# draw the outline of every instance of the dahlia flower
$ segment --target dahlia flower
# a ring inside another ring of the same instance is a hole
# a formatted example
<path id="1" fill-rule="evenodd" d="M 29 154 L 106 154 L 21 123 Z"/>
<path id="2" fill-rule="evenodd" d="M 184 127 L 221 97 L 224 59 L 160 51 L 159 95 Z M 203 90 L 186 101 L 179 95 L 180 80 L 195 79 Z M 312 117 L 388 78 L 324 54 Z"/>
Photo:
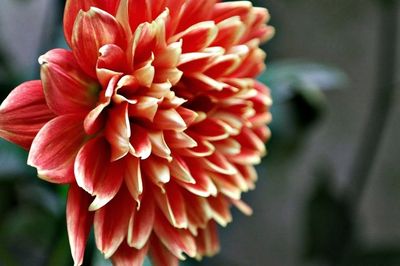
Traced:
<path id="1" fill-rule="evenodd" d="M 29 150 L 28 164 L 36 168 L 39 177 L 49 182 L 70 185 L 67 200 L 67 226 L 72 256 L 76 265 L 82 265 L 86 242 L 93 224 L 97 248 L 116 265 L 141 265 L 148 254 L 155 265 L 176 265 L 187 256 L 198 258 L 214 255 L 219 249 L 216 224 L 224 226 L 231 221 L 230 206 L 234 205 L 246 214 L 252 213 L 250 207 L 240 200 L 241 193 L 253 188 L 257 177 L 254 167 L 265 153 L 264 143 L 270 134 L 266 125 L 271 119 L 269 108 L 271 101 L 268 88 L 254 79 L 264 68 L 265 53 L 259 48 L 260 43 L 270 39 L 274 29 L 266 24 L 270 16 L 266 9 L 254 7 L 248 1 L 220 2 L 216 0 L 109 0 L 67 0 L 64 15 L 64 29 L 66 41 L 71 50 L 54 49 L 39 57 L 41 79 L 24 83 L 13 90 L 0 107 L 0 136 Z"/>

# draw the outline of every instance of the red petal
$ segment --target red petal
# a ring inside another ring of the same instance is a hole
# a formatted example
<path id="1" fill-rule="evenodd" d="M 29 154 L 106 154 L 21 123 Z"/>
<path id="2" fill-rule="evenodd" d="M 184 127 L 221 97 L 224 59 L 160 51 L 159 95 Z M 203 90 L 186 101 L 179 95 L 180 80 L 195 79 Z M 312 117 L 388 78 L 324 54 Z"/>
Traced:
<path id="1" fill-rule="evenodd" d="M 103 10 L 93 7 L 92 7 L 86 12 L 80 11 L 76 19 L 73 30 L 72 41 L 72 49 L 75 57 L 78 63 L 87 74 L 93 77 L 96 77 L 96 65 L 99 54 L 99 50 L 103 45 L 110 44 L 115 44 L 124 49 L 126 47 L 123 30 L 115 18 Z"/>
<path id="2" fill-rule="evenodd" d="M 73 183 L 69 188 L 66 211 L 67 221 L 68 234 L 71 251 L 74 262 L 74 265 L 81 265 L 83 261 L 84 253 L 86 244 L 89 234 L 90 230 L 93 220 L 93 213 L 88 211 L 88 207 L 90 203 L 91 199 L 90 195 L 80 189 L 77 185 Z"/>
<path id="3" fill-rule="evenodd" d="M 171 253 L 160 241 L 157 237 L 153 237 L 151 240 L 150 245 L 150 250 L 151 260 L 154 266 L 179 266 L 179 262 L 178 258 Z"/>
<path id="4" fill-rule="evenodd" d="M 82 147 L 77 156 L 75 162 L 75 175 L 78 185 L 92 195 L 96 197 L 90 206 L 90 210 L 96 210 L 107 204 L 117 193 L 120 188 L 123 178 L 124 166 L 121 161 L 110 163 L 110 151 L 108 143 L 103 138 L 99 137 L 91 140 Z"/>
<path id="5" fill-rule="evenodd" d="M 134 155 L 141 158 L 142 159 L 146 159 L 151 155 L 152 145 L 149 136 L 147 132 L 144 128 L 141 127 L 136 125 L 132 125 L 131 131 L 132 135 L 130 141 L 132 146 L 134 150 Z"/>
<path id="6" fill-rule="evenodd" d="M 152 150 L 153 154 L 154 154 L 169 161 L 173 160 L 172 159 L 171 155 L 171 151 L 166 142 L 164 138 L 164 136 L 163 131 L 153 131 L 148 133 L 149 137 L 152 144 Z"/>
<path id="7" fill-rule="evenodd" d="M 187 183 L 192 183 L 192 184 L 196 183 L 196 182 L 191 173 L 191 172 L 188 167 L 185 160 L 181 157 L 177 155 L 174 155 L 173 159 L 170 164 L 170 171 L 172 176 L 180 181 Z"/>
<path id="8" fill-rule="evenodd" d="M 181 115 L 174 109 L 169 109 L 165 110 L 158 110 L 154 118 L 154 123 L 157 128 L 163 130 L 167 130 L 184 131 L 187 127 L 187 126 Z"/>
<path id="9" fill-rule="evenodd" d="M 151 5 L 150 1 L 146 0 L 129 0 L 129 8 L 128 6 L 129 17 L 130 21 L 129 22 L 131 29 L 134 32 L 139 25 L 140 24 L 144 22 L 150 22 L 152 19 L 151 9 Z"/>
<path id="10" fill-rule="evenodd" d="M 184 7 L 182 8 L 181 13 L 180 22 L 177 31 L 182 31 L 195 24 L 201 21 L 206 21 L 211 19 L 210 15 L 214 6 L 217 1 L 216 0 L 202 1 L 192 0 L 188 0 L 190 1 L 185 1 Z"/>
<path id="11" fill-rule="evenodd" d="M 147 243 L 151 233 L 153 229 L 155 212 L 155 207 L 153 197 L 150 193 L 146 193 L 141 202 L 140 208 L 131 218 L 128 233 L 127 239 L 129 246 L 139 249 L 143 248 Z"/>
<path id="12" fill-rule="evenodd" d="M 140 196 L 142 194 L 143 190 L 143 184 L 141 170 L 140 165 L 140 161 L 139 159 L 129 155 L 124 158 L 125 162 L 125 176 L 124 174 L 125 183 L 131 195 L 136 201 L 138 205 L 139 205 L 141 201 Z"/>
<path id="13" fill-rule="evenodd" d="M 105 137 L 111 145 L 111 161 L 117 160 L 125 156 L 132 148 L 130 142 L 131 131 L 127 107 L 128 109 L 128 103 L 126 102 L 118 105 L 108 110 L 108 118 L 105 130 Z"/>
<path id="14" fill-rule="evenodd" d="M 197 145 L 196 141 L 185 133 L 184 132 L 168 131 L 164 131 L 164 137 L 167 144 L 172 148 L 192 148 L 197 146 Z"/>
<path id="15" fill-rule="evenodd" d="M 23 83 L 13 90 L 0 106 L 0 137 L 17 144 L 26 149 L 29 149 L 35 136 L 44 125 L 54 117 L 54 115 L 47 106 L 43 92 L 41 81 L 37 80 Z"/>
<path id="16" fill-rule="evenodd" d="M 147 178 L 149 178 L 155 185 L 159 185 L 167 183 L 170 181 L 170 173 L 167 161 L 156 156 L 152 156 L 142 161 L 142 173 L 145 173 Z"/>
<path id="17" fill-rule="evenodd" d="M 189 221 L 189 228 L 192 232 L 193 235 L 196 235 L 197 230 L 200 226 L 200 228 L 205 228 L 208 222 L 212 217 L 210 207 L 206 198 L 195 195 L 191 193 L 185 193 L 184 195 L 185 201 L 187 205 L 187 210 Z"/>
<path id="18" fill-rule="evenodd" d="M 164 185 L 165 193 L 155 192 L 155 196 L 159 207 L 161 209 L 165 216 L 174 227 L 179 228 L 188 228 L 188 223 L 186 209 L 184 200 L 180 191 L 181 188 L 173 183 L 174 182 L 170 182 Z"/>
<path id="19" fill-rule="evenodd" d="M 205 255 L 208 256 L 212 256 L 219 252 L 220 248 L 216 224 L 214 221 L 210 221 L 205 229 L 199 230 L 198 234 L 196 238 L 196 244 L 198 248 L 198 255 L 197 259 L 201 259 L 201 257 Z"/>
<path id="20" fill-rule="evenodd" d="M 113 76 L 120 75 L 123 73 L 127 73 L 130 71 L 125 53 L 119 46 L 112 44 L 108 44 L 103 46 L 99 49 L 99 57 L 97 63 L 96 69 L 97 77 L 103 87 L 106 87 Z"/>
<path id="21" fill-rule="evenodd" d="M 105 121 L 103 111 L 111 102 L 111 97 L 113 94 L 119 78 L 119 76 L 113 76 L 110 80 L 108 85 L 106 89 L 102 91 L 99 96 L 98 104 L 85 118 L 84 122 L 84 126 L 86 133 L 90 135 L 94 134 L 101 129 L 104 125 Z"/>
<path id="22" fill-rule="evenodd" d="M 95 105 L 98 97 L 99 87 L 97 83 L 82 72 L 76 62 L 72 52 L 62 49 L 54 49 L 41 56 L 39 59 L 41 66 L 41 78 L 43 82 L 44 91 L 48 105 L 56 114 L 81 113 L 86 113 L 92 109 Z"/>
<path id="23" fill-rule="evenodd" d="M 118 248 L 126 236 L 130 217 L 134 207 L 132 198 L 127 190 L 123 189 L 115 196 L 111 202 L 96 212 L 94 218 L 94 231 L 96 243 L 99 250 L 104 253 L 105 257 L 108 258 L 112 256 Z"/>
<path id="24" fill-rule="evenodd" d="M 86 11 L 90 9 L 90 7 L 97 7 L 111 14 L 111 15 L 115 15 L 119 4 L 119 0 L 111 0 L 107 1 L 101 0 L 67 0 L 65 7 L 64 14 L 64 21 L 63 19 L 64 26 L 64 30 L 65 38 L 69 46 L 72 47 L 72 41 L 71 43 L 73 29 L 76 18 L 80 10 Z"/>
<path id="25" fill-rule="evenodd" d="M 173 37 L 177 40 L 182 38 L 183 42 L 182 50 L 184 53 L 193 52 L 198 52 L 209 46 L 210 44 L 215 38 L 217 36 L 218 30 L 214 22 L 212 21 L 205 21 L 193 25 L 184 31 Z"/>
<path id="26" fill-rule="evenodd" d="M 123 266 L 142 266 L 144 262 L 148 249 L 148 245 L 138 250 L 139 249 L 132 248 L 128 246 L 124 241 L 119 247 L 112 257 L 112 261 L 114 265 Z"/>
<path id="27" fill-rule="evenodd" d="M 226 175 L 230 175 L 238 173 L 237 172 L 237 170 L 234 165 L 229 162 L 225 156 L 221 154 L 217 151 L 216 150 L 213 154 L 207 157 L 204 158 L 203 157 L 201 161 L 204 167 L 209 170 L 214 172 Z"/>
<path id="28" fill-rule="evenodd" d="M 213 20 L 217 22 L 219 22 L 225 19 L 236 16 L 241 16 L 239 17 L 243 18 L 249 14 L 251 9 L 252 9 L 252 3 L 248 1 L 239 1 L 237 2 L 226 2 L 216 3 L 213 8 Z"/>
<path id="29" fill-rule="evenodd" d="M 191 164 L 190 166 L 192 174 L 196 182 L 196 183 L 192 184 L 183 182 L 179 182 L 179 184 L 190 192 L 198 196 L 203 197 L 208 197 L 211 195 L 216 196 L 218 191 L 217 192 L 217 188 L 213 182 L 210 178 L 207 172 L 202 169 L 195 160 L 192 160 L 193 167 Z"/>
<path id="30" fill-rule="evenodd" d="M 37 168 L 38 176 L 50 182 L 59 183 L 70 183 L 73 176 L 73 164 L 75 157 L 84 141 L 85 136 L 82 123 L 82 116 L 78 115 L 64 115 L 56 118 L 47 123 L 39 132 L 33 141 L 28 158 L 28 164 Z"/>
<path id="31" fill-rule="evenodd" d="M 223 196 L 219 196 L 215 197 L 208 197 L 207 199 L 211 208 L 213 217 L 216 222 L 225 227 L 228 223 L 232 221 L 232 217 L 229 208 L 229 203 L 225 197 Z"/>
<path id="32" fill-rule="evenodd" d="M 229 135 L 229 131 L 224 124 L 217 120 L 209 118 L 207 118 L 201 122 L 192 126 L 190 129 L 192 131 L 208 140 L 213 141 L 225 139 L 230 136 Z"/>
<path id="33" fill-rule="evenodd" d="M 184 252 L 191 257 L 194 257 L 196 254 L 196 247 L 194 239 L 188 230 L 182 229 L 178 229 L 171 226 L 165 219 L 162 214 L 158 213 L 156 216 L 154 226 L 154 231 L 160 240 L 170 252 L 181 260 L 185 259 L 182 253 Z"/>

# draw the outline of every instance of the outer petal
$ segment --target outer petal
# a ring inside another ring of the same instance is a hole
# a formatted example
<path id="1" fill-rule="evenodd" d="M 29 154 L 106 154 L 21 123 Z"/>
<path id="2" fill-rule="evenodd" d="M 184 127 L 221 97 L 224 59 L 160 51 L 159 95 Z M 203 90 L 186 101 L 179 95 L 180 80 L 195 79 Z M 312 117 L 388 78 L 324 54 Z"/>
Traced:
<path id="1" fill-rule="evenodd" d="M 127 238 L 129 246 L 139 249 L 142 249 L 147 243 L 154 226 L 155 207 L 153 198 L 153 194 L 148 193 L 144 195 L 140 208 L 131 218 L 128 232 L 128 236 Z"/>
<path id="2" fill-rule="evenodd" d="M 115 15 L 119 4 L 119 0 L 110 0 L 106 1 L 102 0 L 67 0 L 64 12 L 64 21 L 63 19 L 64 26 L 64 30 L 65 38 L 69 46 L 72 46 L 72 35 L 74 23 L 78 14 L 80 10 L 86 11 L 90 9 L 91 6 L 97 7 L 111 14 L 111 15 Z"/>
<path id="3" fill-rule="evenodd" d="M 165 265 L 172 266 L 179 266 L 179 262 L 178 258 L 171 253 L 160 241 L 157 237 L 153 237 L 151 240 L 150 245 L 150 250 L 151 260 L 154 265 L 155 266 L 167 266 Z"/>
<path id="4" fill-rule="evenodd" d="M 39 59 L 41 66 L 41 78 L 43 82 L 44 91 L 48 105 L 57 114 L 80 113 L 86 113 L 95 107 L 98 97 L 97 95 L 100 88 L 97 83 L 82 72 L 76 62 L 72 52 L 62 49 L 54 49 L 41 56 Z"/>
<path id="5" fill-rule="evenodd" d="M 96 65 L 99 54 L 99 50 L 103 45 L 110 44 L 115 44 L 124 49 L 126 45 L 124 33 L 122 28 L 114 17 L 103 10 L 93 7 L 87 12 L 80 11 L 74 24 L 72 40 L 72 50 L 77 61 L 85 72 L 92 77 L 96 77 Z"/>
<path id="6" fill-rule="evenodd" d="M 29 149 L 35 136 L 43 125 L 52 119 L 54 115 L 47 106 L 44 96 L 41 82 L 37 80 L 23 83 L 14 89 L 1 105 L 0 108 L 0 137 L 17 144 L 26 149 Z"/>
<path id="7" fill-rule="evenodd" d="M 105 257 L 108 258 L 112 256 L 118 248 L 124 239 L 127 233 L 129 222 L 134 206 L 133 201 L 127 190 L 123 187 L 112 201 L 95 213 L 94 222 L 94 231 L 96 243 L 99 250 L 104 253 Z"/>
<path id="8" fill-rule="evenodd" d="M 194 257 L 196 254 L 196 247 L 195 242 L 193 237 L 188 230 L 184 229 L 178 229 L 170 225 L 168 221 L 165 219 L 161 213 L 157 213 L 155 220 L 154 227 L 154 232 L 169 251 L 181 260 L 185 259 L 182 253 L 184 252 L 191 257 Z"/>
<path id="9" fill-rule="evenodd" d="M 80 189 L 77 185 L 73 183 L 70 187 L 68 194 L 66 214 L 67 218 L 67 223 L 68 233 L 70 245 L 72 256 L 74 260 L 75 265 L 81 265 L 83 261 L 84 253 L 86 244 L 89 234 L 91 226 L 93 222 L 93 213 L 88 211 L 88 207 L 90 203 L 91 199 L 90 195 Z"/>
<path id="10" fill-rule="evenodd" d="M 73 176 L 73 161 L 80 148 L 84 141 L 85 136 L 82 121 L 82 116 L 78 115 L 63 115 L 52 120 L 41 129 L 33 141 L 28 158 L 28 164 L 37 168 L 39 177 L 51 182 L 58 183 L 70 183 Z"/>
<path id="11" fill-rule="evenodd" d="M 123 178 L 123 173 L 124 169 L 121 161 L 110 163 L 110 150 L 106 141 L 101 137 L 91 140 L 82 147 L 76 158 L 74 168 L 76 179 L 79 186 L 89 193 L 97 197 L 90 206 L 90 210 L 95 210 L 100 208 L 109 202 L 117 193 L 120 188 Z"/>
<path id="12" fill-rule="evenodd" d="M 148 250 L 148 245 L 147 245 L 141 249 L 137 249 L 129 247 L 126 243 L 122 243 L 116 252 L 112 257 L 112 261 L 114 265 L 119 266 L 142 266 L 144 262 L 144 260 Z"/>

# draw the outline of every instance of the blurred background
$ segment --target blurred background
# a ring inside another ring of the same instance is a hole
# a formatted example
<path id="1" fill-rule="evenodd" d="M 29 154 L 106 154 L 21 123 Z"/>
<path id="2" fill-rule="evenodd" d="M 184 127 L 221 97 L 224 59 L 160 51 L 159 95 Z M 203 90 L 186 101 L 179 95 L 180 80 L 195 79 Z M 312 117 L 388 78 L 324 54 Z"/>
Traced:
<path id="1" fill-rule="evenodd" d="M 398 89 L 400 81 L 399 56 L 399 0 L 258 0 L 253 5 L 268 7 L 272 16 L 271 24 L 276 27 L 277 33 L 273 40 L 263 46 L 268 54 L 268 70 L 259 78 L 270 86 L 274 97 L 272 132 L 273 137 L 268 145 L 269 154 L 258 167 L 259 179 L 257 189 L 244 195 L 244 199 L 253 207 L 254 215 L 248 218 L 233 209 L 234 222 L 220 231 L 222 251 L 216 257 L 199 262 L 187 261 L 181 265 L 276 266 L 319 265 L 366 265 L 383 266 L 400 265 L 400 141 L 396 139 L 400 134 L 400 97 Z M 66 188 L 48 184 L 35 177 L 35 171 L 26 166 L 26 152 L 0 139 L 0 265 L 72 265 L 66 232 L 64 211 Z M 2 101 L 11 90 L 22 81 L 39 77 L 38 56 L 51 48 L 65 46 L 60 28 L 64 1 L 44 0 L 0 0 L 0 97 Z M 95 249 L 92 238 L 89 244 L 85 265 L 109 265 Z"/>

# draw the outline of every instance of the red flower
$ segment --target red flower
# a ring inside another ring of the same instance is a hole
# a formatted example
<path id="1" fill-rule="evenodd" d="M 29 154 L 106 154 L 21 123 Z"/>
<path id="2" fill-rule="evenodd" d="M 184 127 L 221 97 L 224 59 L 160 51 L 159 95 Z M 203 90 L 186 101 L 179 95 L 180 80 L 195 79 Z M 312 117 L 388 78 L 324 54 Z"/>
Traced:
<path id="1" fill-rule="evenodd" d="M 264 141 L 269 137 L 269 129 L 264 125 L 270 121 L 269 107 L 271 103 L 268 88 L 253 79 L 264 69 L 265 54 L 258 45 L 272 36 L 273 28 L 265 24 L 270 16 L 265 9 L 252 7 L 250 2 L 236 2 L 165 0 L 161 1 L 149 0 L 69 0 L 66 5 L 64 20 L 65 37 L 72 50 L 54 49 L 39 58 L 41 66 L 41 81 L 26 82 L 15 89 L 2 104 L 0 110 L 0 136 L 29 150 L 28 164 L 37 169 L 39 177 L 50 182 L 70 184 L 67 206 L 67 224 L 72 255 L 76 265 L 81 265 L 89 231 L 93 223 L 97 247 L 117 265 L 141 265 L 148 251 L 155 265 L 178 265 L 178 259 L 185 259 L 184 253 L 191 257 L 211 256 L 219 250 L 215 221 L 224 227 L 231 219 L 229 208 L 233 203 L 246 214 L 252 210 L 240 200 L 242 192 L 254 188 L 256 174 L 253 167 L 265 153 Z"/>

